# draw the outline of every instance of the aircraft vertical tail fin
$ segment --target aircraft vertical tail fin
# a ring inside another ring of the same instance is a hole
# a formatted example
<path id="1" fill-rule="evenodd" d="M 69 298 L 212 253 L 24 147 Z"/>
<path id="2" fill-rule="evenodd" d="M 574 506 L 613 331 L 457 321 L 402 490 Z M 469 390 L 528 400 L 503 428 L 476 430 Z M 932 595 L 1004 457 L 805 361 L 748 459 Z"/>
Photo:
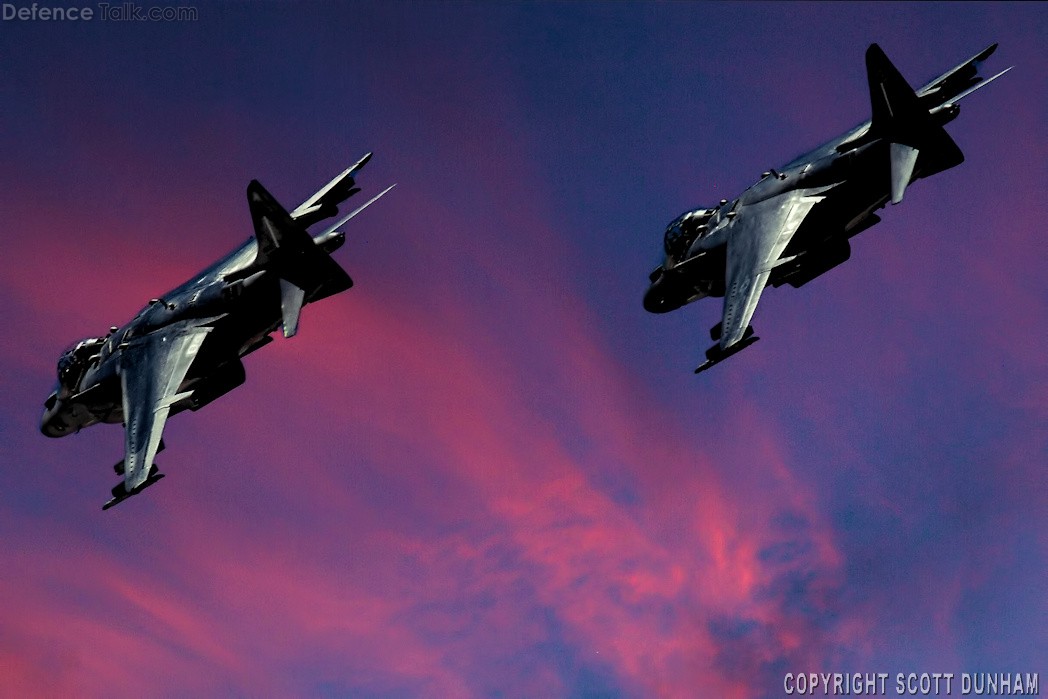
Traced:
<path id="1" fill-rule="evenodd" d="M 866 52 L 866 63 L 870 93 L 872 114 L 870 132 L 889 143 L 890 194 L 893 205 L 900 202 L 907 186 L 913 179 L 930 175 L 960 164 L 964 158 L 959 148 L 942 126 L 935 122 L 914 91 L 876 43 L 872 44 Z"/>
<path id="2" fill-rule="evenodd" d="M 256 179 L 248 185 L 247 194 L 257 243 L 256 266 L 272 269 L 280 279 L 284 337 L 292 337 L 297 331 L 300 312 L 304 304 L 346 290 L 352 286 L 352 279 L 323 249 L 318 246 L 302 224 L 296 221 Z"/>
<path id="3" fill-rule="evenodd" d="M 914 126 L 928 121 L 928 111 L 921 107 L 917 95 L 877 44 L 871 44 L 866 53 L 866 65 L 871 99 L 872 115 L 871 129 L 886 135 L 906 137 L 906 131 L 912 131 Z"/>

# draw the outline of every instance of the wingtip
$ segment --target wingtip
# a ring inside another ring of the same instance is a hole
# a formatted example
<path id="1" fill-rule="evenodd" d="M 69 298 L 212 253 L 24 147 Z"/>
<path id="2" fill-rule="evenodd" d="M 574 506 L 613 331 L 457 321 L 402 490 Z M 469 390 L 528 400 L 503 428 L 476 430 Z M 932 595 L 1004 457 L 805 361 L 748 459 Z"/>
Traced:
<path id="1" fill-rule="evenodd" d="M 370 160 L 373 156 L 373 152 L 367 152 L 364 156 L 357 161 L 354 165 L 347 169 L 343 174 L 343 176 L 347 175 L 352 176 L 362 169 Z"/>
<path id="2" fill-rule="evenodd" d="M 989 46 L 976 56 L 975 61 L 981 61 L 985 60 L 991 55 L 995 52 L 998 47 L 998 42 L 995 42 Z"/>

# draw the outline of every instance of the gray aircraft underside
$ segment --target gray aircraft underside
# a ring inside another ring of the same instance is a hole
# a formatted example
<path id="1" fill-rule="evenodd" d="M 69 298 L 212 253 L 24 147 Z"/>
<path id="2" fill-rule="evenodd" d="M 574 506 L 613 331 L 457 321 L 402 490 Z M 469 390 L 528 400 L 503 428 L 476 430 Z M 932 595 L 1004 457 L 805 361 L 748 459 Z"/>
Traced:
<path id="1" fill-rule="evenodd" d="M 163 447 L 162 434 L 167 417 L 187 409 L 196 410 L 244 383 L 245 373 L 241 358 L 271 342 L 270 334 L 282 326 L 285 338 L 296 334 L 302 306 L 350 288 L 353 281 L 329 255 L 346 241 L 340 227 L 388 191 L 392 186 L 314 236 L 306 228 L 338 214 L 338 205 L 356 193 L 355 176 L 371 157 L 370 152 L 289 214 L 256 180 L 246 190 L 256 237 L 164 296 L 154 299 L 125 326 L 112 328 L 106 336 L 82 340 L 61 355 L 58 364 L 58 384 L 45 403 L 40 430 L 49 437 L 62 437 L 99 422 L 125 424 L 125 457 L 114 468 L 124 480 L 112 489 L 113 498 L 104 505 L 104 510 L 162 479 L 153 460 Z"/>
<path id="2" fill-rule="evenodd" d="M 718 206 L 689 210 L 669 224 L 664 237 L 665 261 L 651 273 L 643 307 L 653 313 L 665 313 L 707 296 L 723 297 L 722 319 L 710 331 L 715 343 L 706 353 L 706 361 L 695 370 L 699 373 L 759 340 L 750 323 L 764 287 L 788 284 L 798 288 L 850 258 L 850 238 L 881 221 L 875 213 L 889 201 L 899 204 L 909 183 L 963 163 L 963 154 L 943 127 L 959 115 L 958 101 L 1008 71 L 984 79 L 978 75 L 978 66 L 996 50 L 996 43 L 914 92 L 876 43 L 867 49 L 866 62 L 873 118 L 777 170 L 771 170 L 733 201 L 722 200 Z"/>

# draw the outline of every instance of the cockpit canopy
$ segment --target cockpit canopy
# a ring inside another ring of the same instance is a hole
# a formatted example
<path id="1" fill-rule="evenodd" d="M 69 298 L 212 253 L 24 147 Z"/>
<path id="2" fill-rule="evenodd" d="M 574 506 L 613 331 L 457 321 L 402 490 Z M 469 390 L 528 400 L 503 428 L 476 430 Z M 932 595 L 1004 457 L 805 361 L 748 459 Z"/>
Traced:
<path id="1" fill-rule="evenodd" d="M 57 372 L 59 381 L 64 387 L 75 388 L 90 362 L 97 357 L 106 338 L 100 338 L 87 338 L 77 343 L 62 353 L 57 364 Z"/>
<path id="2" fill-rule="evenodd" d="M 664 238 L 664 247 L 666 254 L 676 260 L 680 260 L 687 252 L 695 240 L 703 235 L 708 231 L 707 224 L 716 209 L 697 209 L 686 212 L 670 223 L 666 230 Z"/>

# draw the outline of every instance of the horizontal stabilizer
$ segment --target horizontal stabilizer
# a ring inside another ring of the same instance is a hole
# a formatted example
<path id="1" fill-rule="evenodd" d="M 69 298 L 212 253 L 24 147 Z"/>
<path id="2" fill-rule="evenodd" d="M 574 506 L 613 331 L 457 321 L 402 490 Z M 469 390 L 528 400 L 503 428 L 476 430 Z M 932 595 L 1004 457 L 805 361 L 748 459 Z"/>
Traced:
<path id="1" fill-rule="evenodd" d="M 373 155 L 369 152 L 355 164 L 338 175 L 293 211 L 290 216 L 306 227 L 337 213 L 337 205 L 360 190 L 355 187 L 355 175 L 365 166 Z"/>
<path id="2" fill-rule="evenodd" d="M 925 108 L 932 109 L 949 102 L 955 102 L 966 96 L 983 85 L 988 83 L 1003 73 L 988 79 L 983 79 L 979 74 L 980 65 L 993 54 L 998 45 L 995 43 L 925 85 L 917 91 L 921 103 Z"/>

